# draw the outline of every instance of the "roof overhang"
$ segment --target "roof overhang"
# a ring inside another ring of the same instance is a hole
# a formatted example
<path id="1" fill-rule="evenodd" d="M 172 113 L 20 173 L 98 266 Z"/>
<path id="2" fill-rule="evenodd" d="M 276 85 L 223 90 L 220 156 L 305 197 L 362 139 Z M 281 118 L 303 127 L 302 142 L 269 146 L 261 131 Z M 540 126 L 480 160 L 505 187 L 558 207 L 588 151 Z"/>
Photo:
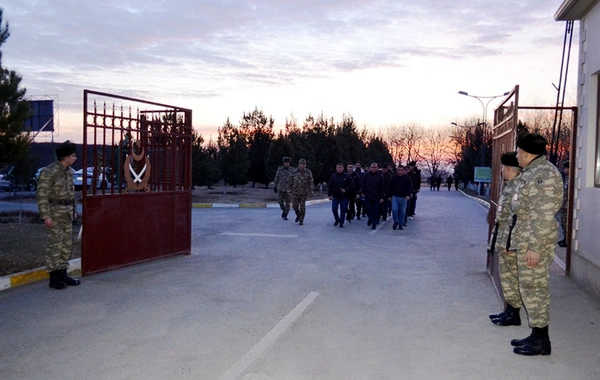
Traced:
<path id="1" fill-rule="evenodd" d="M 593 6 L 597 4 L 599 0 L 565 0 L 556 12 L 553 18 L 557 21 L 570 21 L 581 20 L 590 11 Z"/>

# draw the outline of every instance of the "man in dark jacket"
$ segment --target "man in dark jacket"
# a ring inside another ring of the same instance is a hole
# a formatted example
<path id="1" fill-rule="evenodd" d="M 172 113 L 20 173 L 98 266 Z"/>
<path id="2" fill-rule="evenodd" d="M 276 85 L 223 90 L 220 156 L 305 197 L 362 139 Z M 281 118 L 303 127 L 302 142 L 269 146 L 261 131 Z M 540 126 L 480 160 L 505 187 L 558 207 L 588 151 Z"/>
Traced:
<path id="1" fill-rule="evenodd" d="M 370 166 L 370 171 L 366 173 L 361 184 L 361 194 L 365 199 L 365 207 L 368 217 L 368 221 L 367 225 L 371 227 L 374 231 L 378 222 L 378 220 L 380 205 L 383 203 L 385 190 L 385 181 L 383 176 L 380 171 L 377 163 L 372 163 Z"/>
<path id="2" fill-rule="evenodd" d="M 354 171 L 354 164 L 347 164 L 347 172 L 353 180 L 353 187 L 352 191 L 348 195 L 348 205 L 347 218 L 348 222 L 351 222 L 356 214 L 355 203 L 357 200 L 357 195 L 360 194 L 360 180 L 358 176 Z M 360 215 L 358 215 L 358 220 L 360 220 Z"/>
<path id="3" fill-rule="evenodd" d="M 390 180 L 387 192 L 388 200 L 392 205 L 392 214 L 394 222 L 392 229 L 396 230 L 398 228 L 402 231 L 405 220 L 405 216 L 407 204 L 413 193 L 412 181 L 409 176 L 405 175 L 405 170 L 401 165 L 397 169 L 398 174 L 393 176 Z"/>
<path id="4" fill-rule="evenodd" d="M 360 195 L 362 193 L 359 191 L 357 191 L 356 207 L 357 209 L 357 220 L 361 220 L 360 219 L 361 216 L 365 217 L 365 211 L 363 201 Z M 362 169 L 362 165 L 360 161 L 357 161 L 354 167 L 354 171 L 358 177 L 359 180 L 359 184 L 362 184 L 363 179 L 366 174 L 366 170 Z"/>
<path id="5" fill-rule="evenodd" d="M 344 167 L 342 163 L 338 163 L 336 166 L 336 173 L 332 174 L 328 183 L 328 194 L 329 200 L 332 200 L 332 212 L 335 219 L 334 226 L 338 226 L 342 229 L 344 224 L 348 202 L 348 196 L 354 188 L 354 181 L 348 174 L 344 172 Z"/>
<path id="6" fill-rule="evenodd" d="M 384 189 L 388 190 L 387 189 L 389 185 L 389 182 L 392 176 L 392 172 L 389 168 L 387 163 L 383 163 L 381 171 L 384 177 Z M 387 198 L 388 198 L 385 194 L 384 197 L 384 201 L 381 205 L 380 210 L 380 217 L 383 221 L 387 221 L 388 211 L 388 203 Z"/>
<path id="7" fill-rule="evenodd" d="M 409 202 L 407 216 L 412 219 L 414 217 L 416 208 L 416 203 L 418 198 L 416 194 L 420 191 L 421 183 L 421 171 L 417 167 L 415 161 L 409 162 L 407 167 L 411 168 L 410 169 L 407 174 L 412 179 L 413 192 L 412 196 Z M 434 180 L 432 175 L 432 184 Z"/>

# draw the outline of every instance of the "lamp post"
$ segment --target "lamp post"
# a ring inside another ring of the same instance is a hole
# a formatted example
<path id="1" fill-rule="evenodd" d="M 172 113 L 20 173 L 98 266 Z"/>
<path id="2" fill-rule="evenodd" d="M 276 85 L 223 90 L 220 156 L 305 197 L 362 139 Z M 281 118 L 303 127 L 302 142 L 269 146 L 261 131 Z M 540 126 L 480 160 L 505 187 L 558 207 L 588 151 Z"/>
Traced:
<path id="1" fill-rule="evenodd" d="M 481 161 L 481 167 L 485 166 L 486 149 L 487 141 L 487 108 L 489 104 L 493 99 L 508 95 L 511 92 L 506 92 L 500 95 L 490 96 L 483 96 L 471 95 L 467 92 L 463 91 L 459 91 L 458 94 L 474 98 L 478 100 L 481 104 L 483 109 L 483 114 L 482 121 L 483 127 L 482 132 Z M 481 181 L 480 186 L 479 194 L 484 196 L 484 183 Z M 488 99 L 486 103 L 481 99 Z"/>

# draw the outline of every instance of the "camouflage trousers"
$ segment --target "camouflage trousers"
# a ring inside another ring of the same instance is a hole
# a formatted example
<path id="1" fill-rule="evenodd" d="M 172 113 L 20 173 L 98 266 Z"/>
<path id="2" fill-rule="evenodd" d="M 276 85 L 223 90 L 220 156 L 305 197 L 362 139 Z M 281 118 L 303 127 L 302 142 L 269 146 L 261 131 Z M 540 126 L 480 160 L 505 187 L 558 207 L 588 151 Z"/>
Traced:
<path id="1" fill-rule="evenodd" d="M 58 220 L 54 220 L 54 226 L 48 229 L 48 243 L 46 251 L 46 270 L 49 272 L 68 268 L 68 262 L 72 252 L 72 231 L 73 227 L 71 221 Z"/>
<path id="2" fill-rule="evenodd" d="M 542 252 L 538 263 L 536 267 L 532 268 L 528 266 L 526 259 L 525 251 L 517 251 L 516 256 L 518 272 L 518 280 L 520 297 L 527 313 L 530 328 L 541 328 L 549 325 L 549 315 L 550 297 L 549 286 L 550 266 L 553 260 L 553 252 Z"/>
<path id="3" fill-rule="evenodd" d="M 306 204 L 306 202 L 307 196 L 303 195 L 294 195 L 293 198 L 293 208 L 296 214 L 299 218 L 299 221 L 303 221 L 305 216 Z"/>
<path id="4" fill-rule="evenodd" d="M 292 196 L 290 192 L 286 192 L 280 191 L 278 193 L 278 202 L 282 211 L 287 215 L 289 213 L 290 209 L 290 205 L 292 198 Z"/>
<path id="5" fill-rule="evenodd" d="M 501 287 L 503 292 L 504 298 L 506 303 L 516 308 L 519 308 L 523 306 L 519 290 L 519 282 L 517 260 L 517 254 L 512 250 L 510 253 L 499 252 L 499 267 Z"/>

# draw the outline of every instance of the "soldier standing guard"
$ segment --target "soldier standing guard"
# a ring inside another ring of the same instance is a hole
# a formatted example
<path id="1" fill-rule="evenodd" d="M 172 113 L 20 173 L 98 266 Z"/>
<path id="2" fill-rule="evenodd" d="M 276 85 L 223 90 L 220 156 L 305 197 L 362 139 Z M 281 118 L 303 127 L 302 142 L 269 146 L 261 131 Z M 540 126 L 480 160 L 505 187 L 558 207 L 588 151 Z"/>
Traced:
<path id="1" fill-rule="evenodd" d="M 499 261 L 500 281 L 506 305 L 505 310 L 501 313 L 489 315 L 489 317 L 494 324 L 501 326 L 521 325 L 520 313 L 520 309 L 523 304 L 519 292 L 517 258 L 515 252 L 507 250 L 507 246 L 511 232 L 514 227 L 512 215 L 510 208 L 510 203 L 515 193 L 517 181 L 517 179 L 521 172 L 515 151 L 501 154 L 501 171 L 504 181 L 506 181 L 499 199 L 495 225 L 495 232 L 492 238 L 488 249 L 492 253 L 496 251 L 495 246 L 499 247 L 498 252 L 500 252 Z"/>
<path id="2" fill-rule="evenodd" d="M 291 190 L 293 198 L 293 207 L 296 214 L 295 222 L 299 222 L 299 225 L 303 225 L 305 214 L 306 205 L 305 204 L 307 197 L 312 196 L 313 193 L 314 183 L 312 172 L 306 168 L 306 159 L 300 159 L 298 163 L 298 168 L 293 175 L 292 180 Z"/>
<path id="3" fill-rule="evenodd" d="M 517 143 L 517 159 L 523 171 L 517 180 L 515 192 L 510 203 L 510 208 L 515 221 L 508 250 L 515 250 L 518 272 L 519 293 L 528 316 L 529 326 L 532 330 L 531 335 L 523 339 L 512 339 L 513 353 L 527 355 L 551 355 L 551 345 L 548 333 L 550 296 L 549 289 L 550 266 L 553 260 L 558 228 L 558 223 L 554 216 L 562 205 L 563 193 L 563 185 L 560 171 L 545 159 L 547 141 L 542 135 L 529 133 L 523 136 Z"/>
<path id="4" fill-rule="evenodd" d="M 67 276 L 68 262 L 72 252 L 72 223 L 77 217 L 75 206 L 75 197 L 72 171 L 70 167 L 76 160 L 76 145 L 67 140 L 56 148 L 55 152 L 57 160 L 42 170 L 39 176 L 36 197 L 41 218 L 48 229 L 48 243 L 46 253 L 46 268 L 50 275 L 49 286 L 55 289 L 63 289 L 69 286 L 79 285 L 80 281 Z"/>
<path id="5" fill-rule="evenodd" d="M 290 210 L 291 194 L 291 181 L 295 169 L 289 165 L 291 161 L 290 157 L 282 157 L 283 166 L 278 167 L 274 180 L 274 192 L 278 194 L 278 202 L 282 211 L 281 217 L 285 220 L 288 220 L 287 216 Z"/>

